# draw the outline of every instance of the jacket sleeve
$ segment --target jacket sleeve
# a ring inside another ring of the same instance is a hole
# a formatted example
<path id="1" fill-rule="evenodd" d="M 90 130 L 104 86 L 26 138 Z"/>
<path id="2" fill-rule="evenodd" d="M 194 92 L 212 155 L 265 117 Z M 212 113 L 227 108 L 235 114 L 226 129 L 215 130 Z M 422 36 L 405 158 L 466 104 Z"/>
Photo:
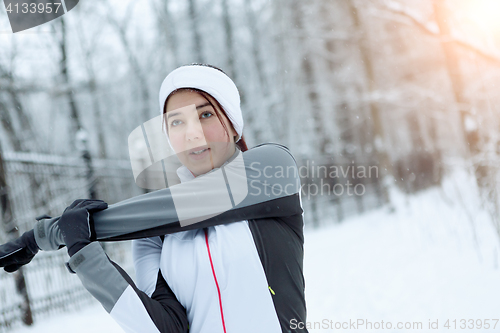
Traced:
<path id="1" fill-rule="evenodd" d="M 92 242 L 72 256 L 67 264 L 71 272 L 76 273 L 84 286 L 101 304 L 104 308 L 121 327 L 127 333 L 152 333 L 163 332 L 167 333 L 188 332 L 188 321 L 185 309 L 179 302 L 163 278 L 159 270 L 152 276 L 156 278 L 150 296 L 138 288 L 123 269 L 109 259 L 98 242 Z"/>
<path id="2" fill-rule="evenodd" d="M 162 246 L 162 240 L 158 237 L 152 237 L 135 240 L 132 240 L 132 255 L 135 273 L 136 274 L 135 279 L 137 287 L 151 297 L 155 290 L 157 281 L 157 275 L 160 270 L 160 265 Z"/>
<path id="3" fill-rule="evenodd" d="M 190 181 L 175 185 L 171 187 L 142 195 L 111 205 L 105 210 L 93 214 L 93 240 L 106 241 L 115 241 L 150 237 L 237 221 L 271 217 L 284 217 L 302 213 L 299 194 L 301 188 L 299 172 L 294 158 L 286 146 L 272 143 L 257 146 L 245 152 L 241 152 L 224 166 L 213 170 Z M 57 226 L 58 218 L 39 221 L 35 229 L 35 236 L 37 243 L 42 250 L 56 250 L 64 243 Z"/>

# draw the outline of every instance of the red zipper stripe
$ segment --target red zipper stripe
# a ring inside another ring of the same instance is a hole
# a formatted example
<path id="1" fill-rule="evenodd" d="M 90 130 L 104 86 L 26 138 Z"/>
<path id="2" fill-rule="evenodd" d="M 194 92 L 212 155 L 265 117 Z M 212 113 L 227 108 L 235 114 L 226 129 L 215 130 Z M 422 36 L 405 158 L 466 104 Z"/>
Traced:
<path id="1" fill-rule="evenodd" d="M 220 289 L 218 283 L 215 272 L 212 260 L 209 246 L 207 233 L 207 229 L 205 228 L 204 230 L 207 249 L 213 274 L 217 289 L 218 293 L 220 309 L 221 317 L 224 333 L 226 333 L 225 323 L 224 318 L 222 305 Z"/>

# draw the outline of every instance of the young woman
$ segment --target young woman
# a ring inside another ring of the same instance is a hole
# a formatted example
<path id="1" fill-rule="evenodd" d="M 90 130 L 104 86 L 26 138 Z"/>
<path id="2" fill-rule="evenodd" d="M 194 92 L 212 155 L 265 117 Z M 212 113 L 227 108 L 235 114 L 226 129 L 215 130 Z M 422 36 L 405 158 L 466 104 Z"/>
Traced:
<path id="1" fill-rule="evenodd" d="M 239 93 L 232 80 L 219 69 L 205 65 L 190 65 L 177 68 L 166 77 L 160 90 L 160 107 L 164 117 L 163 125 L 169 142 L 182 165 L 176 172 L 182 183 L 108 206 L 100 200 L 77 200 L 58 218 L 41 219 L 33 231 L 27 233 L 17 240 L 0 247 L 0 265 L 10 272 L 30 261 L 38 250 L 55 250 L 66 244 L 71 257 L 67 264 L 69 270 L 77 274 L 86 288 L 127 332 L 271 332 L 307 332 L 306 329 L 292 329 L 292 323 L 306 322 L 303 270 L 303 213 L 300 197 L 300 182 L 295 160 L 286 147 L 275 143 L 264 144 L 248 149 L 242 135 L 243 127 Z M 133 256 L 136 273 L 136 283 L 116 264 L 107 257 L 97 240 L 107 241 L 133 239 Z"/>

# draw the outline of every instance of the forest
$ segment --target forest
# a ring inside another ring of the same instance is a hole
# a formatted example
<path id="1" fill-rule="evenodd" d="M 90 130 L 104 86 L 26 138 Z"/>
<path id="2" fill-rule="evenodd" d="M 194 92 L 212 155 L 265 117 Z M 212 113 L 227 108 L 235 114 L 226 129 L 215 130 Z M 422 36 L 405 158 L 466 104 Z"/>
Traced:
<path id="1" fill-rule="evenodd" d="M 219 67 L 233 79 L 239 89 L 245 125 L 244 136 L 249 148 L 264 142 L 276 142 L 289 147 L 299 166 L 306 228 L 316 229 L 380 207 L 393 211 L 397 192 L 410 196 L 430 188 L 437 188 L 457 171 L 464 172 L 473 179 L 481 207 L 485 210 L 498 238 L 500 234 L 500 134 L 500 29 L 499 0 L 189 0 L 103 0 L 79 2 L 71 11 L 45 24 L 13 34 L 5 7 L 0 5 L 0 240 L 4 242 L 33 227 L 36 215 L 58 216 L 76 197 L 98 198 L 114 203 L 145 192 L 135 184 L 130 167 L 128 137 L 136 127 L 159 115 L 158 92 L 164 77 L 178 66 L 194 63 L 204 63 Z M 17 321 L 19 299 L 28 299 L 27 292 L 16 286 L 20 293 L 4 302 L 0 330 Z M 31 305 L 42 313 L 50 312 L 40 304 Z"/>

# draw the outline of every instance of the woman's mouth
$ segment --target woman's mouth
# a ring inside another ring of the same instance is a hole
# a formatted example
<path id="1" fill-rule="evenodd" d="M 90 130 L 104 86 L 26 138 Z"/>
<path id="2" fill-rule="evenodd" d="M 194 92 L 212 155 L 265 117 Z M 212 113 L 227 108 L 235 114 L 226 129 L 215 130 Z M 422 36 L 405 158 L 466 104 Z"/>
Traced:
<path id="1" fill-rule="evenodd" d="M 189 153 L 189 156 L 194 159 L 197 160 L 201 159 L 208 155 L 210 148 L 205 148 L 203 149 Z"/>
<path id="2" fill-rule="evenodd" d="M 194 152 L 193 152 L 190 154 L 198 155 L 207 150 L 209 149 L 207 148 Z"/>

